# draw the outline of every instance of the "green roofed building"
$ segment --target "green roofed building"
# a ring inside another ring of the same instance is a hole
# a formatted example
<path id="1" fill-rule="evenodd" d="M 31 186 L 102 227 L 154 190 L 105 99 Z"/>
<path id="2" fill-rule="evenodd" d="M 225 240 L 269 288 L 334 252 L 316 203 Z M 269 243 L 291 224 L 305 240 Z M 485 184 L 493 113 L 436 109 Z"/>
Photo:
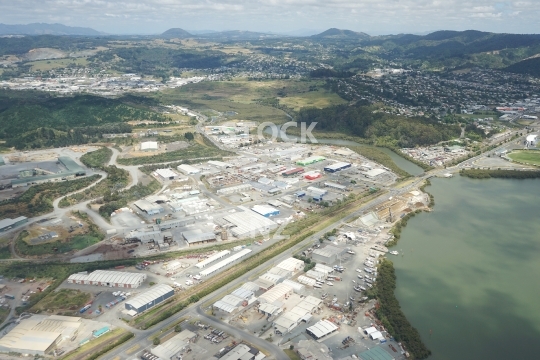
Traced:
<path id="1" fill-rule="evenodd" d="M 74 172 L 76 176 L 79 176 L 87 174 L 86 173 L 85 169 L 83 168 L 72 159 L 68 157 L 62 156 L 64 157 L 59 157 L 58 160 L 62 165 L 66 167 L 69 172 Z"/>
<path id="2" fill-rule="evenodd" d="M 360 359 L 365 360 L 394 360 L 395 358 L 390 353 L 386 351 L 380 346 L 376 346 L 364 352 L 363 352 L 358 355 Z"/>
<path id="3" fill-rule="evenodd" d="M 299 160 L 295 163 L 298 165 L 306 166 L 314 163 L 319 162 L 326 160 L 326 158 L 322 156 L 313 156 L 305 159 Z"/>

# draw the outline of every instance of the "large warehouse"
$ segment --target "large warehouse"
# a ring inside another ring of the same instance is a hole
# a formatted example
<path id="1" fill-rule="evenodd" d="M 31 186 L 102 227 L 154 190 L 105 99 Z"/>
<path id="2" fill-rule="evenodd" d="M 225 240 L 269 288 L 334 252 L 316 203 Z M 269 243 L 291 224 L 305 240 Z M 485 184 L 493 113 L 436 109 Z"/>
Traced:
<path id="1" fill-rule="evenodd" d="M 72 274 L 67 280 L 68 283 L 73 284 L 78 284 L 127 288 L 137 288 L 145 282 L 147 275 L 143 273 L 136 273 L 101 270 L 97 270 L 89 274 L 85 273 L 80 273 Z"/>
<path id="2" fill-rule="evenodd" d="M 327 320 L 321 320 L 314 325 L 306 329 L 306 332 L 312 336 L 317 340 L 334 332 L 338 330 L 338 326 L 334 324 L 334 323 Z"/>
<path id="3" fill-rule="evenodd" d="M 230 229 L 232 234 L 237 237 L 256 236 L 269 232 L 278 227 L 277 223 L 244 207 L 241 206 L 237 207 L 245 211 L 229 214 L 222 219 L 235 226 Z"/>
<path id="4" fill-rule="evenodd" d="M 29 221 L 28 220 L 25 216 L 21 216 L 14 219 L 7 218 L 0 220 L 0 232 L 3 232 L 8 230 L 25 223 Z"/>
<path id="5" fill-rule="evenodd" d="M 130 311 L 134 311 L 138 314 L 143 312 L 151 308 L 169 298 L 174 295 L 174 290 L 171 286 L 164 284 L 160 284 L 154 286 L 150 289 L 127 301 L 126 300 L 125 306 L 126 310 Z"/>
<path id="6" fill-rule="evenodd" d="M 177 169 L 183 173 L 187 175 L 189 175 L 196 174 L 200 172 L 200 170 L 190 165 L 186 164 L 182 164 L 178 166 L 177 165 Z"/>
<path id="7" fill-rule="evenodd" d="M 34 315 L 30 318 L 24 319 L 7 334 L 0 339 L 0 351 L 5 353 L 12 352 L 24 354 L 41 355 L 48 354 L 53 351 L 62 340 L 71 338 L 77 335 L 81 324 L 81 318 L 55 315 L 48 316 L 38 315 Z"/>
<path id="8" fill-rule="evenodd" d="M 142 142 L 140 146 L 140 150 L 143 151 L 154 151 L 158 150 L 158 143 L 154 141 L 148 141 L 146 142 Z"/>
<path id="9" fill-rule="evenodd" d="M 331 245 L 327 245 L 327 246 L 323 248 L 315 249 L 312 254 L 312 260 L 316 262 L 316 263 L 331 264 L 338 260 L 341 255 L 344 251 L 344 250 Z"/>
<path id="10" fill-rule="evenodd" d="M 332 173 L 340 171 L 351 167 L 351 163 L 342 162 L 338 162 L 324 167 L 324 171 L 330 172 Z"/>
<path id="11" fill-rule="evenodd" d="M 200 229 L 191 230 L 182 232 L 182 235 L 188 246 L 199 245 L 217 241 L 216 236 L 213 232 L 206 232 Z"/>

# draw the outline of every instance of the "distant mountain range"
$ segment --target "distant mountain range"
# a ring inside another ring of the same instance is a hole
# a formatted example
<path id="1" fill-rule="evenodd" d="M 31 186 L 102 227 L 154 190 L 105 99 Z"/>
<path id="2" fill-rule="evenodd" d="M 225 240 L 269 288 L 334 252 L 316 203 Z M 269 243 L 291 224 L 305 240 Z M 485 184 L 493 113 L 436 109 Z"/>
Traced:
<path id="1" fill-rule="evenodd" d="M 225 31 L 217 32 L 206 31 L 202 33 L 196 34 L 192 34 L 184 29 L 178 28 L 172 28 L 162 33 L 159 37 L 166 38 L 194 38 L 192 37 L 201 38 L 219 40 L 231 41 L 238 40 L 256 40 L 266 38 L 276 38 L 283 37 L 283 35 L 270 34 L 264 33 L 247 31 L 237 30 Z"/>
<path id="2" fill-rule="evenodd" d="M 53 24 L 41 23 L 32 23 L 27 25 L 18 24 L 16 25 L 0 24 L 0 35 L 74 35 L 91 36 L 104 35 L 105 33 L 90 28 L 78 27 L 72 27 L 57 23 Z"/>
<path id="3" fill-rule="evenodd" d="M 335 28 L 331 28 L 319 34 L 310 36 L 313 38 L 328 38 L 351 39 L 369 39 L 371 35 L 361 32 L 357 32 L 349 30 L 344 30 Z"/>

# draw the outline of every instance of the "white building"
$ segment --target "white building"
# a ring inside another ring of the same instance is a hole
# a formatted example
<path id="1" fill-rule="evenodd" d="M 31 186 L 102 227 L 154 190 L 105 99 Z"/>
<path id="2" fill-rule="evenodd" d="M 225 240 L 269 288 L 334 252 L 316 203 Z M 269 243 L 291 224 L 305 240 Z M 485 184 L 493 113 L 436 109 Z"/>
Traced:
<path id="1" fill-rule="evenodd" d="M 67 282 L 71 284 L 77 284 L 101 286 L 128 288 L 137 288 L 145 282 L 147 275 L 143 273 L 136 273 L 116 271 L 100 270 L 96 270 L 89 274 L 87 273 L 76 273 L 68 277 Z"/>
<path id="2" fill-rule="evenodd" d="M 200 173 L 200 171 L 199 169 L 187 164 L 182 164 L 178 166 L 177 165 L 177 169 L 183 173 L 187 175 L 190 175 Z"/>
<path id="3" fill-rule="evenodd" d="M 178 176 L 178 174 L 170 169 L 157 169 L 156 171 L 155 169 L 155 174 L 162 180 L 175 180 Z"/>
<path id="4" fill-rule="evenodd" d="M 154 141 L 148 141 L 146 142 L 142 142 L 140 146 L 140 150 L 143 151 L 154 151 L 158 150 L 158 143 Z"/>

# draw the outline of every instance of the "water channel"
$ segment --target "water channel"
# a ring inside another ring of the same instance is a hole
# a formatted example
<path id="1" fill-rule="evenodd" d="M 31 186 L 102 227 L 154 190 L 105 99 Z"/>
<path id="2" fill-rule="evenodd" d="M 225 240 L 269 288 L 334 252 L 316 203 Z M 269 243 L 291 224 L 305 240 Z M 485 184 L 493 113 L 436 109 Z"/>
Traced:
<path id="1" fill-rule="evenodd" d="M 457 176 L 451 179 L 434 179 L 426 190 L 435 196 L 434 212 L 420 214 L 408 221 L 396 248 L 401 255 L 393 257 L 397 278 L 396 295 L 407 318 L 417 328 L 426 344 L 433 354 L 429 359 L 527 359 L 540 358 L 540 311 L 538 306 L 540 294 L 540 196 L 540 180 L 510 180 L 504 179 L 474 180 Z"/>

